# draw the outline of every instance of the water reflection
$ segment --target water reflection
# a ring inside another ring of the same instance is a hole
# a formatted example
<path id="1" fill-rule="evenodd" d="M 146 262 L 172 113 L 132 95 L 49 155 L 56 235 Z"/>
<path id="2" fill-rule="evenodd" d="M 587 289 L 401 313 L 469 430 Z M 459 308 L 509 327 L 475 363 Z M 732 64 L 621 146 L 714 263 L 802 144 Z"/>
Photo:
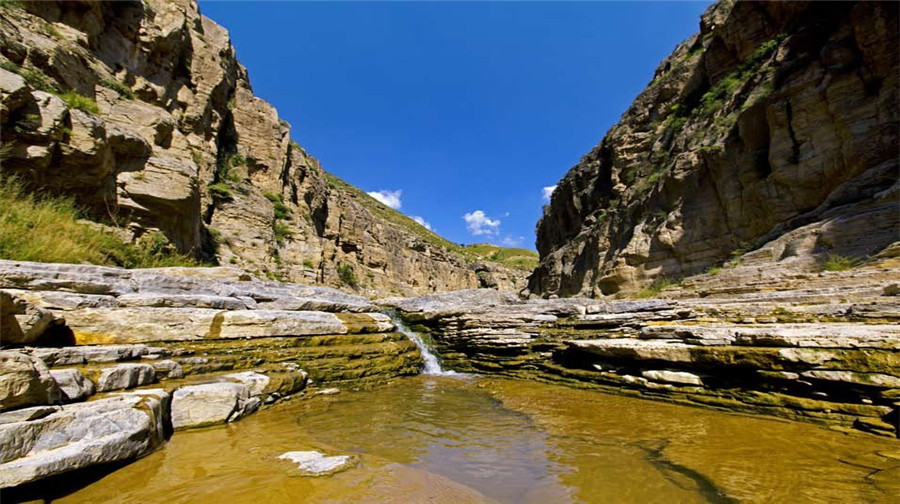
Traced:
<path id="1" fill-rule="evenodd" d="M 863 435 L 846 435 L 811 425 L 724 413 L 522 381 L 422 376 L 398 381 L 373 391 L 322 396 L 277 407 L 228 426 L 177 433 L 165 448 L 60 500 L 66 502 L 178 503 L 183 502 L 273 503 L 316 502 L 629 502 L 642 503 L 750 501 L 755 502 L 890 502 L 899 495 L 900 441 Z M 359 453 L 359 466 L 327 478 L 297 477 L 290 463 L 276 459 L 283 452 L 314 449 L 330 454 Z"/>

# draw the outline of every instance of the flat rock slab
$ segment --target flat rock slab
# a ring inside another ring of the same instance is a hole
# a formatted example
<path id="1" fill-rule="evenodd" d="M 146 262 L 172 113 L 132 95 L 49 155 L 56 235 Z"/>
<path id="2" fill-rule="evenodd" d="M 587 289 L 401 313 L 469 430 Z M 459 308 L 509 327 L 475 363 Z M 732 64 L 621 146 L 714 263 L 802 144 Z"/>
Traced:
<path id="1" fill-rule="evenodd" d="M 895 350 L 900 349 L 900 325 L 883 324 L 879 325 L 840 323 L 809 323 L 807 324 L 769 324 L 757 326 L 739 325 L 688 325 L 680 324 L 649 326 L 642 329 L 640 334 L 642 338 L 652 339 L 657 338 L 669 339 L 677 338 L 693 344 L 714 346 L 725 345 L 816 348 L 874 348 Z"/>
<path id="2" fill-rule="evenodd" d="M 66 312 L 67 325 L 72 329 L 77 345 L 103 345 L 216 339 L 253 338 L 284 336 L 288 337 L 372 332 L 381 332 L 393 329 L 393 325 L 388 317 L 379 313 L 336 314 L 318 311 L 242 310 L 221 310 L 206 308 L 133 308 L 93 308 Z"/>
<path id="3" fill-rule="evenodd" d="M 164 443 L 169 397 L 164 391 L 157 389 L 139 393 L 119 394 L 108 398 L 49 409 L 45 408 L 29 408 L 34 414 L 26 410 L 0 414 L 0 488 L 7 488 L 38 480 L 42 478 L 94 465 L 136 458 L 147 454 Z M 14 415 L 11 422 L 5 422 L 4 417 Z"/>
<path id="4" fill-rule="evenodd" d="M 283 454 L 278 457 L 280 459 L 289 460 L 297 464 L 302 476 L 325 476 L 337 473 L 350 468 L 356 465 L 359 460 L 354 456 L 348 455 L 328 456 L 316 451 L 291 451 Z"/>
<path id="5" fill-rule="evenodd" d="M 679 340 L 643 340 L 628 338 L 616 338 L 614 339 L 582 340 L 566 341 L 569 347 L 588 352 L 602 357 L 647 360 L 657 360 L 688 363 L 693 361 L 691 354 L 691 346 Z"/>
<path id="6" fill-rule="evenodd" d="M 43 360 L 47 365 L 51 367 L 136 360 L 144 358 L 158 358 L 170 354 L 165 348 L 153 347 L 141 344 L 131 345 L 93 345 L 53 348 L 28 348 L 31 354 Z"/>

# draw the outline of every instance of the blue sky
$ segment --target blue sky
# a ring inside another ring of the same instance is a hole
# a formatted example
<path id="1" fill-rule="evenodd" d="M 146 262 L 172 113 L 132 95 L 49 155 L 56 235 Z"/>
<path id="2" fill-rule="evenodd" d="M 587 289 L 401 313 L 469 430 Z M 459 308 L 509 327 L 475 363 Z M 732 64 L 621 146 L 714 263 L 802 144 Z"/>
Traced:
<path id="1" fill-rule="evenodd" d="M 541 214 L 544 187 L 552 186 L 597 143 L 651 79 L 656 66 L 677 44 L 698 30 L 699 16 L 711 2 L 200 2 L 201 12 L 229 29 L 239 59 L 248 69 L 254 93 L 271 102 L 292 126 L 292 137 L 322 162 L 324 168 L 366 191 L 379 192 L 382 199 L 408 215 L 421 218 L 441 235 L 457 243 L 487 242 L 534 249 L 534 228 Z"/>

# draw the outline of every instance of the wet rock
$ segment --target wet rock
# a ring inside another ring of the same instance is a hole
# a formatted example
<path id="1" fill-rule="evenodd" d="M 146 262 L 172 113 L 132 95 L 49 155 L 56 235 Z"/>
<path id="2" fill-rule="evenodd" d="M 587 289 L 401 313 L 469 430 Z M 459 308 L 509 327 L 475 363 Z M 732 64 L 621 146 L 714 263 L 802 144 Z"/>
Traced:
<path id="1" fill-rule="evenodd" d="M 65 369 L 51 369 L 50 373 L 58 385 L 62 393 L 62 399 L 67 402 L 79 401 L 88 398 L 96 393 L 96 388 L 94 384 L 82 374 L 80 370 L 73 368 Z"/>
<path id="2" fill-rule="evenodd" d="M 0 410 L 4 410 L 34 405 L 56 404 L 61 398 L 61 393 L 59 387 L 43 361 L 26 353 L 18 351 L 0 351 Z"/>
<path id="3" fill-rule="evenodd" d="M 278 457 L 296 463 L 302 474 L 308 476 L 325 476 L 337 473 L 355 466 L 358 460 L 353 456 L 348 455 L 336 456 L 328 456 L 316 451 L 291 451 L 283 454 Z"/>
<path id="4" fill-rule="evenodd" d="M 52 411 L 35 408 L 30 420 L 19 412 L 9 412 L 16 415 L 15 421 L 3 421 L 9 413 L 0 413 L 0 488 L 8 488 L 66 472 L 95 465 L 138 458 L 152 451 L 164 443 L 167 420 L 169 395 L 161 390 L 147 390 L 137 394 L 124 394 L 102 399 L 69 405 Z"/>

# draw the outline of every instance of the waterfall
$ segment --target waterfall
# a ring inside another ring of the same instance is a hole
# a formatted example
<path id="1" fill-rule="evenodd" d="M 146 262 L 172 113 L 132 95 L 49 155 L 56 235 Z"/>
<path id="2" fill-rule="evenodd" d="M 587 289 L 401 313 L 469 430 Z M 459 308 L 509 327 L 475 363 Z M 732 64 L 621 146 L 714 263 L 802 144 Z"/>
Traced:
<path id="1" fill-rule="evenodd" d="M 441 367 L 440 363 L 436 355 L 431 352 L 419 334 L 407 327 L 399 316 L 394 310 L 387 313 L 396 327 L 397 331 L 402 333 L 417 346 L 421 354 L 425 364 L 422 374 L 429 375 L 454 375 L 458 373 L 452 371 L 444 371 Z"/>

